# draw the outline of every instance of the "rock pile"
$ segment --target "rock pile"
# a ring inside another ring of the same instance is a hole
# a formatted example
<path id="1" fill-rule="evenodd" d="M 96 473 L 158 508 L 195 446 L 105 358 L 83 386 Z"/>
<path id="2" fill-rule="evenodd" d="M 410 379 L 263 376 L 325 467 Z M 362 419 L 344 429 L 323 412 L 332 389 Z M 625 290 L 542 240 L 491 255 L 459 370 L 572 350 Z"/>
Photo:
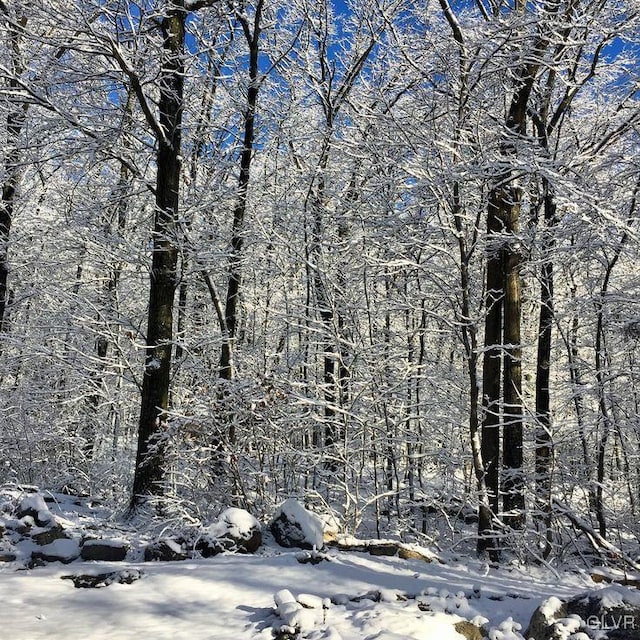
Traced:
<path id="1" fill-rule="evenodd" d="M 640 592 L 620 586 L 611 586 L 606 588 L 580 594 L 566 602 L 554 597 L 549 598 L 537 608 L 524 635 L 534 640 L 563 640 L 568 637 L 595 638 L 599 640 L 640 640 Z"/>

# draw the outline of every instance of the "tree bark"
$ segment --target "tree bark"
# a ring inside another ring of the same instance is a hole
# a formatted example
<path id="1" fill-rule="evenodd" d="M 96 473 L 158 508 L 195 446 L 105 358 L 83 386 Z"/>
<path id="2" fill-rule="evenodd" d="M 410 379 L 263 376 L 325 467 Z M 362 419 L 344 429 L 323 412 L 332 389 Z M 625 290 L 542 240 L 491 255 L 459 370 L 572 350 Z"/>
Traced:
<path id="1" fill-rule="evenodd" d="M 133 510 L 149 496 L 163 495 L 165 470 L 164 460 L 165 444 L 163 437 L 169 400 L 173 323 L 173 305 L 177 281 L 176 272 L 178 254 L 177 237 L 177 224 L 181 160 L 180 155 L 184 76 L 183 55 L 184 51 L 186 12 L 181 3 L 174 2 L 169 7 L 161 23 L 163 50 L 159 87 L 159 125 L 163 135 L 158 137 L 156 192 L 156 205 L 153 238 L 153 252 L 150 284 L 145 367 L 143 379 L 135 473 L 131 506 Z"/>
<path id="2" fill-rule="evenodd" d="M 502 353 L 503 261 L 503 255 L 496 237 L 501 233 L 503 225 L 499 212 L 499 205 L 496 201 L 495 193 L 492 193 L 488 208 L 487 223 L 486 287 L 485 302 L 486 307 L 484 341 L 484 355 L 482 377 L 483 399 L 482 397 L 481 452 L 485 475 L 484 480 L 490 512 L 495 516 L 499 510 L 500 421 L 500 409 Z M 493 527 L 490 514 L 485 513 L 479 528 L 478 552 L 488 551 L 490 555 L 496 555 L 497 549 L 488 547 L 489 541 L 493 542 Z"/>
<path id="3" fill-rule="evenodd" d="M 9 266 L 8 261 L 8 247 L 17 190 L 21 175 L 21 150 L 19 144 L 19 139 L 26 120 L 28 103 L 15 102 L 7 116 L 6 135 L 6 151 L 4 171 L 4 180 L 1 188 L 0 211 L 0 335 L 6 332 L 8 324 L 7 309 L 10 299 L 10 291 L 8 287 Z M 9 91 L 17 93 L 19 89 L 19 79 L 23 72 L 24 68 L 21 51 L 21 33 L 27 23 L 27 18 L 23 16 L 15 20 L 6 13 L 5 18 L 7 23 L 11 53 L 11 67 L 12 75 L 9 81 Z M 0 352 L 3 345 L 0 341 Z"/>
<path id="4" fill-rule="evenodd" d="M 521 317 L 521 281 L 520 270 L 522 259 L 517 238 L 519 227 L 520 203 L 522 196 L 520 189 L 516 186 L 508 190 L 505 227 L 510 242 L 504 246 L 504 300 L 503 311 L 504 315 L 503 334 L 504 347 L 503 394 L 503 459 L 504 475 L 502 491 L 503 495 L 504 520 L 509 526 L 519 529 L 524 527 L 523 435 Z"/>
<path id="5" fill-rule="evenodd" d="M 551 435 L 550 374 L 553 320 L 554 316 L 554 266 L 550 253 L 554 245 L 551 227 L 555 222 L 556 210 L 554 199 L 550 184 L 545 178 L 543 182 L 543 202 L 545 226 L 542 245 L 543 257 L 540 276 L 540 306 L 536 365 L 535 412 L 537 423 L 535 437 L 536 498 L 538 509 L 536 516 L 543 528 L 545 540 L 544 557 L 548 556 L 551 551 L 552 538 L 551 525 L 552 514 L 551 497 L 551 479 L 553 459 L 553 444 Z"/>

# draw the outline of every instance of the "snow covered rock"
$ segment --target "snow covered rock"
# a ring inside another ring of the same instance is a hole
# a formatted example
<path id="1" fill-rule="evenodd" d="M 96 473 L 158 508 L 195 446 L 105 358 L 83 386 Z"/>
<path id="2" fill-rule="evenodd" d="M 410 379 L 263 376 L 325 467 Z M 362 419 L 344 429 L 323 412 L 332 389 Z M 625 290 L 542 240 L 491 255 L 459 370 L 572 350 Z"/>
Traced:
<path id="1" fill-rule="evenodd" d="M 335 543 L 341 534 L 342 528 L 338 519 L 334 515 L 325 513 L 316 515 L 321 520 L 323 529 L 323 539 L 325 544 Z"/>
<path id="2" fill-rule="evenodd" d="M 144 562 L 155 561 L 179 561 L 186 560 L 187 556 L 183 551 L 182 546 L 174 540 L 169 538 L 166 538 L 149 544 L 145 547 L 144 554 Z"/>
<path id="3" fill-rule="evenodd" d="M 468 640 L 483 640 L 484 636 L 483 631 L 479 627 L 472 623 L 468 621 L 461 621 L 454 624 L 454 628 L 456 632 Z"/>
<path id="4" fill-rule="evenodd" d="M 440 613 L 434 613 L 428 616 L 422 617 L 415 621 L 404 625 L 400 623 L 392 630 L 382 630 L 374 635 L 366 636 L 366 640 L 466 640 L 483 640 L 484 634 L 476 627 L 467 621 L 462 621 L 456 616 Z M 516 640 L 515 637 L 505 637 L 500 640 Z"/>
<path id="5" fill-rule="evenodd" d="M 30 532 L 31 539 L 39 546 L 45 546 L 50 544 L 57 540 L 70 538 L 71 536 L 66 532 L 62 526 L 58 524 L 55 524 L 48 528 L 44 528 L 32 529 Z"/>
<path id="6" fill-rule="evenodd" d="M 274 594 L 275 612 L 281 622 L 275 626 L 276 637 L 295 637 L 299 634 L 307 634 L 324 621 L 326 610 L 330 605 L 329 601 L 310 594 L 302 594 L 296 599 L 288 589 L 283 589 Z"/>
<path id="7" fill-rule="evenodd" d="M 287 499 L 278 509 L 270 526 L 271 531 L 277 543 L 286 548 L 295 547 L 306 549 L 320 549 L 324 546 L 323 522 L 320 518 L 306 509 L 294 499 Z"/>
<path id="8" fill-rule="evenodd" d="M 434 560 L 439 562 L 438 557 L 425 548 L 419 548 L 415 546 L 400 543 L 398 546 L 398 555 L 401 559 L 408 560 L 419 560 L 428 563 L 434 562 Z"/>
<path id="9" fill-rule="evenodd" d="M 209 557 L 225 551 L 244 553 L 254 553 L 262 545 L 262 529 L 259 521 L 247 511 L 237 508 L 228 508 L 220 514 L 217 520 L 208 527 L 204 536 L 197 542 L 196 549 L 205 557 Z"/>
<path id="10" fill-rule="evenodd" d="M 297 562 L 301 564 L 307 564 L 316 565 L 322 562 L 326 561 L 330 561 L 329 556 L 324 553 L 321 553 L 315 550 L 297 552 L 295 556 Z"/>
<path id="11" fill-rule="evenodd" d="M 525 633 L 525 637 L 537 640 L 551 640 L 558 637 L 555 632 L 555 624 L 557 620 L 565 618 L 568 614 L 566 604 L 557 598 L 553 596 L 544 601 L 534 612 L 531 619 L 528 627 Z"/>
<path id="12" fill-rule="evenodd" d="M 377 556 L 395 556 L 398 552 L 399 548 L 398 543 L 390 542 L 375 542 L 368 545 L 368 551 L 370 555 Z"/>
<path id="13" fill-rule="evenodd" d="M 6 535 L 15 534 L 19 536 L 26 535 L 31 527 L 33 520 L 32 518 L 26 518 L 30 521 L 28 525 L 21 520 L 13 518 L 3 519 L 3 523 L 6 528 Z"/>
<path id="14" fill-rule="evenodd" d="M 81 549 L 81 559 L 88 561 L 99 561 L 116 562 L 124 560 L 129 549 L 129 544 L 125 540 L 113 539 L 89 539 L 84 542 Z"/>
<path id="15" fill-rule="evenodd" d="M 597 635 L 600 640 L 640 640 L 640 593 L 623 587 L 613 586 L 601 590 L 588 592 L 577 596 L 565 603 L 555 597 L 548 598 L 534 613 L 528 628 L 525 633 L 525 637 L 535 640 L 564 640 L 572 636 L 589 638 Z"/>
<path id="16" fill-rule="evenodd" d="M 566 604 L 569 615 L 578 616 L 586 623 L 586 628 L 590 630 L 601 630 L 607 633 L 605 637 L 611 640 L 640 640 L 640 592 L 619 586 L 611 586 L 598 591 L 585 593 L 577 596 Z"/>
<path id="17" fill-rule="evenodd" d="M 366 553 L 375 556 L 397 556 L 406 560 L 420 560 L 429 563 L 435 561 L 439 561 L 438 557 L 425 548 L 418 547 L 400 542 L 391 540 L 361 540 L 349 535 L 339 535 L 328 543 L 325 535 L 325 541 L 327 545 L 337 548 L 342 551 L 352 551 Z"/>
<path id="18" fill-rule="evenodd" d="M 55 526 L 55 519 L 53 515 L 46 504 L 42 495 L 38 493 L 32 493 L 22 498 L 16 512 L 16 517 L 21 520 L 25 518 L 32 518 L 35 524 L 40 527 Z"/>
<path id="19" fill-rule="evenodd" d="M 490 628 L 488 635 L 489 640 L 525 640 L 520 632 L 523 627 L 509 616 L 508 618 L 500 623 L 497 628 Z M 567 636 L 562 636 L 563 640 L 567 640 Z M 572 637 L 572 640 L 579 640 L 577 639 Z"/>
<path id="20" fill-rule="evenodd" d="M 108 586 L 115 583 L 120 584 L 131 584 L 141 578 L 143 573 L 136 569 L 125 570 L 94 575 L 87 575 L 83 574 L 77 575 L 67 575 L 61 576 L 61 579 L 72 581 L 75 588 L 100 588 Z"/>
<path id="21" fill-rule="evenodd" d="M 33 552 L 31 557 L 32 563 L 36 564 L 40 562 L 54 562 L 58 561 L 64 564 L 67 564 L 78 558 L 80 554 L 79 544 L 77 540 L 64 538 L 55 540 L 49 544 L 42 546 L 38 550 Z"/>

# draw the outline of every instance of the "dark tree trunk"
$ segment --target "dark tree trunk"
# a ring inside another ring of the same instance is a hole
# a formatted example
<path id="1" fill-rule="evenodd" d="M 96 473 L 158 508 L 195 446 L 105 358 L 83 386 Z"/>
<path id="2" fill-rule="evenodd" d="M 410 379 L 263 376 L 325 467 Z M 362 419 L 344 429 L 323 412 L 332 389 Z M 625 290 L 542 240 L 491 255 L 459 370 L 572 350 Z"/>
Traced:
<path id="1" fill-rule="evenodd" d="M 502 355 L 502 311 L 504 294 L 503 287 L 503 256 L 500 237 L 503 229 L 499 206 L 495 192 L 490 195 L 487 220 L 486 293 L 486 307 L 482 382 L 483 396 L 482 402 L 481 451 L 485 475 L 484 479 L 490 512 L 495 516 L 499 510 L 500 421 L 500 410 Z M 497 555 L 497 549 L 491 547 L 494 538 L 491 514 L 485 513 L 479 526 L 478 552 L 488 551 L 491 556 Z"/>
<path id="2" fill-rule="evenodd" d="M 521 277 L 520 272 L 522 260 L 518 237 L 520 211 L 523 194 L 511 167 L 507 167 L 505 173 L 499 177 L 498 187 L 494 190 L 496 214 L 501 220 L 505 237 L 501 244 L 502 262 L 504 273 L 504 323 L 503 327 L 504 355 L 503 386 L 504 413 L 503 418 L 503 507 L 505 512 L 504 523 L 516 529 L 523 528 L 525 521 L 525 507 L 523 465 L 523 427 L 521 347 Z M 516 156 L 519 139 L 527 135 L 527 106 L 537 71 L 537 65 L 525 64 L 516 71 L 516 83 L 505 125 L 509 136 L 503 145 L 502 154 L 508 164 Z"/>
<path id="3" fill-rule="evenodd" d="M 607 388 L 611 383 L 611 377 L 609 372 L 610 362 L 610 355 L 606 344 L 605 325 L 605 305 L 609 290 L 609 286 L 613 271 L 621 256 L 623 249 L 630 237 L 629 233 L 626 229 L 614 249 L 613 256 L 608 259 L 602 285 L 595 305 L 597 321 L 595 351 L 595 369 L 598 393 L 599 423 L 601 430 L 598 446 L 597 473 L 595 495 L 595 511 L 601 538 L 606 539 L 607 527 L 604 500 L 604 491 L 606 451 L 611 433 L 615 434 L 618 429 L 615 413 L 614 403 L 608 398 Z M 636 214 L 640 184 L 640 180 L 633 190 L 631 202 L 627 219 L 627 225 L 631 224 Z"/>
<path id="4" fill-rule="evenodd" d="M 621 253 L 617 250 L 614 256 L 607 266 L 604 279 L 596 305 L 596 315 L 597 319 L 595 349 L 595 370 L 598 393 L 598 421 L 600 432 L 597 450 L 596 483 L 595 488 L 595 502 L 594 506 L 600 536 L 606 540 L 607 526 L 604 501 L 604 485 L 606 474 L 606 453 L 608 442 L 614 426 L 609 407 L 606 390 L 609 360 L 605 337 L 604 310 L 605 299 L 608 293 L 608 286 L 613 269 Z M 625 242 L 626 232 L 620 246 Z"/>
<path id="5" fill-rule="evenodd" d="M 324 276 L 324 254 L 323 245 L 325 210 L 325 183 L 323 177 L 328 167 L 329 143 L 327 139 L 318 164 L 320 177 L 312 197 L 313 222 L 309 252 L 312 264 L 311 271 L 317 311 L 322 325 L 322 351 L 323 355 L 322 382 L 324 401 L 324 412 L 323 443 L 330 453 L 325 465 L 334 471 L 338 466 L 330 450 L 341 440 L 341 431 L 336 409 L 340 395 L 337 365 L 339 358 L 336 347 L 336 324 L 341 325 L 343 321 L 336 314 L 335 306 L 330 297 L 330 292 Z M 331 131 L 331 117 L 327 121 L 328 131 Z"/>
<path id="6" fill-rule="evenodd" d="M 148 495 L 163 495 L 165 474 L 163 433 L 165 428 L 169 397 L 172 345 L 174 296 L 176 287 L 176 270 L 178 254 L 177 239 L 177 223 L 180 177 L 181 123 L 182 117 L 184 73 L 183 60 L 186 12 L 179 4 L 173 3 L 162 20 L 163 54 L 159 88 L 159 124 L 163 135 L 158 138 L 156 193 L 156 206 L 153 239 L 153 251 L 148 314 L 146 361 L 143 381 L 136 464 L 131 507 L 135 509 Z"/>
<path id="7" fill-rule="evenodd" d="M 498 512 L 500 442 L 499 427 L 503 424 L 504 509 L 506 513 L 505 523 L 518 529 L 524 525 L 524 498 L 522 468 L 522 441 L 523 437 L 520 324 L 521 320 L 520 283 L 521 258 L 517 237 L 522 191 L 510 165 L 517 152 L 518 139 L 526 134 L 526 109 L 537 69 L 525 64 L 516 71 L 516 83 L 506 119 L 507 138 L 501 147 L 505 168 L 497 178 L 489 196 L 487 216 L 487 278 L 485 336 L 485 352 L 483 372 L 483 401 L 482 450 L 487 476 L 487 487 L 493 512 Z M 501 355 L 504 365 L 501 372 Z"/>
<path id="8" fill-rule="evenodd" d="M 462 301 L 461 329 L 469 382 L 469 430 L 474 472 L 478 491 L 478 537 L 477 550 L 480 555 L 486 551 L 496 559 L 497 546 L 493 533 L 494 516 L 487 486 L 488 478 L 481 445 L 479 414 L 480 402 L 478 371 L 478 343 L 477 328 L 471 318 L 471 306 L 470 295 L 471 287 L 469 269 L 471 251 L 467 248 L 463 233 L 462 207 L 460 201 L 459 185 L 455 184 L 453 190 L 454 196 L 453 209 L 460 260 L 460 282 Z M 474 234 L 474 244 L 478 226 L 477 219 Z M 487 437 L 486 445 L 491 444 L 491 438 Z M 496 496 L 497 486 L 493 486 L 493 491 Z M 493 507 L 497 507 L 495 499 Z M 494 463 L 497 469 L 497 459 Z"/>
<path id="9" fill-rule="evenodd" d="M 543 180 L 545 226 L 542 246 L 543 256 L 540 277 L 541 282 L 538 338 L 536 367 L 535 408 L 537 422 L 535 441 L 536 498 L 538 505 L 537 517 L 544 531 L 545 541 L 544 557 L 547 557 L 551 551 L 552 538 L 551 525 L 551 471 L 553 459 L 553 446 L 551 434 L 550 375 L 553 317 L 554 319 L 554 266 L 550 253 L 554 245 L 551 226 L 555 224 L 556 210 L 553 194 L 548 181 Z"/>
<path id="10" fill-rule="evenodd" d="M 28 103 L 15 102 L 7 116 L 4 176 L 4 181 L 1 188 L 0 213 L 0 335 L 6 332 L 8 324 L 7 309 L 10 299 L 10 291 L 8 287 L 9 266 L 8 261 L 8 248 L 17 188 L 21 177 L 21 152 L 19 140 L 26 118 Z M 9 93 L 17 95 L 19 91 L 19 80 L 23 70 L 22 58 L 20 48 L 21 33 L 28 22 L 25 16 L 16 21 L 8 15 L 4 15 L 7 22 L 11 55 L 11 70 L 12 74 L 9 80 Z M 0 352 L 3 345 L 0 341 Z"/>
<path id="11" fill-rule="evenodd" d="M 338 467 L 331 450 L 342 441 L 344 434 L 342 419 L 338 409 L 347 401 L 349 373 L 346 363 L 347 355 L 343 347 L 344 329 L 344 316 L 337 299 L 342 293 L 339 287 L 328 285 L 323 271 L 324 261 L 323 243 L 325 210 L 325 186 L 324 179 L 320 177 L 313 199 L 313 225 L 311 246 L 309 251 L 313 264 L 313 287 L 322 328 L 324 419 L 324 445 L 329 453 L 327 467 L 334 470 Z M 328 148 L 319 163 L 321 176 L 326 171 L 328 162 Z M 340 241 L 346 236 L 344 227 L 338 230 Z M 344 287 L 343 274 L 336 277 Z"/>
<path id="12" fill-rule="evenodd" d="M 238 186 L 237 199 L 233 214 L 231 249 L 228 268 L 228 284 L 224 315 L 225 319 L 224 335 L 219 366 L 220 377 L 224 380 L 231 380 L 234 374 L 233 367 L 233 353 L 238 324 L 238 311 L 242 278 L 242 253 L 244 241 L 244 231 L 248 192 L 255 134 L 255 121 L 257 102 L 260 86 L 259 69 L 260 41 L 263 0 L 259 0 L 256 5 L 252 29 L 244 15 L 237 15 L 249 46 L 249 80 L 244 118 L 243 144 L 240 161 L 240 172 Z M 232 442 L 235 436 L 232 426 L 228 437 Z"/>
<path id="13" fill-rule="evenodd" d="M 503 332 L 504 351 L 503 392 L 503 457 L 504 477 L 502 490 L 503 494 L 504 522 L 514 528 L 521 529 L 524 525 L 523 430 L 521 346 L 521 285 L 520 268 L 522 260 L 517 239 L 521 194 L 519 187 L 513 187 L 506 192 L 505 229 L 510 243 L 504 245 L 504 300 L 503 311 L 504 315 Z"/>

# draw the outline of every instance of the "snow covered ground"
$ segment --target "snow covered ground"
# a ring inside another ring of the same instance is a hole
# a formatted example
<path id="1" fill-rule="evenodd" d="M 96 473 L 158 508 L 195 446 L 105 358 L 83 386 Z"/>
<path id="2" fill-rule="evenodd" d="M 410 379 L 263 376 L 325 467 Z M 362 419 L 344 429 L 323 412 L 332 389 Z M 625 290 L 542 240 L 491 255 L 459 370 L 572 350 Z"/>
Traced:
<path id="1" fill-rule="evenodd" d="M 360 553 L 328 552 L 328 559 L 316 565 L 298 563 L 297 552 L 266 546 L 256 555 L 223 555 L 197 561 L 140 563 L 102 563 L 77 561 L 67 565 L 56 563 L 30 570 L 14 571 L 8 565 L 0 569 L 1 638 L 85 640 L 148 639 L 159 640 L 264 640 L 273 638 L 273 628 L 281 622 L 275 614 L 274 595 L 287 588 L 295 597 L 305 593 L 320 599 L 308 598 L 317 608 L 307 610 L 308 631 L 302 636 L 314 640 L 445 640 L 462 637 L 454 632 L 449 617 L 437 612 L 456 612 L 468 620 L 480 615 L 490 620 L 494 640 L 510 640 L 508 617 L 526 626 L 533 611 L 548 595 L 567 597 L 594 585 L 585 574 L 564 574 L 561 581 L 546 572 L 488 569 L 479 562 L 441 564 L 389 557 L 374 557 Z M 131 584 L 116 584 L 96 589 L 75 588 L 71 581 L 60 579 L 64 575 L 126 569 L 141 569 L 143 578 Z M 421 595 L 416 599 L 398 600 L 398 594 Z M 374 591 L 382 596 L 352 600 Z M 322 609 L 322 599 L 331 598 L 328 608 Z"/>
<path id="2" fill-rule="evenodd" d="M 0 551 L 11 551 L 15 562 L 0 562 L 0 639 L 39 640 L 270 640 L 289 625 L 298 629 L 300 640 L 461 640 L 453 625 L 465 619 L 488 630 L 489 640 L 521 640 L 534 610 L 551 595 L 567 600 L 579 593 L 607 585 L 595 585 L 586 570 L 555 572 L 549 569 L 516 566 L 490 567 L 474 558 L 448 556 L 432 562 L 333 549 L 317 552 L 283 549 L 265 528 L 262 547 L 253 555 L 225 553 L 211 557 L 170 562 L 142 562 L 144 546 L 156 536 L 113 518 L 109 510 L 88 500 L 51 494 L 28 493 L 5 487 L 0 508 L 7 531 L 4 541 L 0 534 Z M 39 548 L 34 532 L 63 524 L 74 538 L 55 541 L 75 544 L 88 537 L 109 540 L 127 539 L 129 551 L 124 562 L 73 561 L 68 564 L 54 562 L 28 569 L 31 553 Z M 78 588 L 65 576 L 94 575 L 121 572 L 141 578 L 128 584 L 112 583 L 95 588 Z M 227 534 L 230 524 L 247 529 L 259 524 L 250 516 L 236 509 L 224 512 L 213 533 Z M 45 524 L 22 537 L 8 533 L 12 526 L 33 518 Z M 311 521 L 303 528 L 312 532 L 312 516 L 300 506 L 283 504 L 291 518 Z M 34 515 L 11 520 L 17 506 L 31 508 Z"/>

